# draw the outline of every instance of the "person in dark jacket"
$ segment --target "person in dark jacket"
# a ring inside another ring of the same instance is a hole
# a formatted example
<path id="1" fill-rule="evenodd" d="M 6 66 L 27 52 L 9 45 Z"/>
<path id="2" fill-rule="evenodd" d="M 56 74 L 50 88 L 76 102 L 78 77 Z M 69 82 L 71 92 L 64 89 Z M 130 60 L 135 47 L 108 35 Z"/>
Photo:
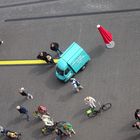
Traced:
<path id="1" fill-rule="evenodd" d="M 135 119 L 140 121 L 140 109 L 136 109 L 134 116 L 135 116 Z"/>
<path id="2" fill-rule="evenodd" d="M 50 48 L 53 52 L 54 50 L 58 55 L 59 57 L 62 53 L 62 52 L 59 48 L 59 44 L 57 42 L 53 42 L 50 44 Z"/>
<path id="3" fill-rule="evenodd" d="M 45 60 L 46 62 L 46 57 L 48 53 L 46 52 L 40 52 L 37 57 L 37 59 Z"/>
<path id="4" fill-rule="evenodd" d="M 17 106 L 16 108 L 19 112 L 21 114 L 26 115 L 27 119 L 28 122 L 29 120 L 28 110 L 24 107 L 22 106 Z"/>
<path id="5" fill-rule="evenodd" d="M 46 52 L 40 52 L 38 56 L 37 55 L 37 59 L 40 59 L 46 61 L 48 63 L 55 64 L 55 63 L 51 55 Z"/>

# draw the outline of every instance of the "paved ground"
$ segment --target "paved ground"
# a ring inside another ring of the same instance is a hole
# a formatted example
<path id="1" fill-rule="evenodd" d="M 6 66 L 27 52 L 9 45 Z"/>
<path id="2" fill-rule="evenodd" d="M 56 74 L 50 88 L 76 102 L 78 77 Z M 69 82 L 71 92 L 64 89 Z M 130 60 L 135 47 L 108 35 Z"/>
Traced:
<path id="1" fill-rule="evenodd" d="M 35 59 L 39 51 L 45 50 L 49 51 L 49 43 L 52 41 L 56 41 L 60 43 L 62 50 L 64 50 L 74 41 L 78 42 L 90 55 L 92 59 L 87 68 L 76 76 L 80 80 L 84 87 L 81 93 L 74 95 L 72 91 L 70 83 L 64 84 L 59 82 L 54 75 L 54 68 L 47 66 L 0 66 L 0 88 L 1 92 L 0 103 L 0 107 L 1 111 L 0 116 L 0 124 L 8 128 L 17 130 L 23 133 L 23 140 L 52 140 L 54 136 L 45 137 L 40 135 L 40 129 L 43 125 L 42 123 L 37 121 L 32 118 L 30 122 L 27 122 L 19 117 L 19 113 L 15 110 L 16 105 L 25 105 L 31 112 L 40 104 L 44 104 L 48 106 L 49 111 L 55 120 L 69 120 L 73 125 L 77 134 L 70 139 L 77 140 L 140 140 L 140 132 L 130 127 L 134 120 L 133 111 L 140 106 L 140 49 L 139 45 L 140 37 L 140 1 L 136 0 L 72 0 L 39 0 L 33 1 L 26 0 L 22 1 L 16 0 L 0 0 L 0 36 L 4 42 L 3 46 L 0 49 L 0 59 Z M 84 116 L 83 111 L 84 106 L 83 99 L 86 95 L 90 95 L 101 101 L 102 103 L 109 102 L 113 104 L 112 109 L 93 119 L 89 119 Z M 96 24 L 100 24 L 113 33 L 114 39 L 116 44 L 115 48 L 109 50 L 104 47 L 104 44 L 96 28 Z M 28 91 L 34 95 L 34 100 L 30 101 L 25 101 L 17 92 L 19 87 L 23 86 L 28 89 Z"/>

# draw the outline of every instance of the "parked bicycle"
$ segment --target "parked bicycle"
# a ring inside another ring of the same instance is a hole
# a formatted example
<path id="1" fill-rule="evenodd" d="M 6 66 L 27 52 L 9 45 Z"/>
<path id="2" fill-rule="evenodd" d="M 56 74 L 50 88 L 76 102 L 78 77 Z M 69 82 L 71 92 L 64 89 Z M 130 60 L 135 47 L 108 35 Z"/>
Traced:
<path id="1" fill-rule="evenodd" d="M 107 103 L 102 105 L 99 103 L 99 109 L 89 107 L 88 110 L 87 108 L 85 112 L 88 117 L 94 117 L 100 113 L 104 111 L 105 111 L 109 110 L 112 106 L 112 104 L 111 103 Z"/>

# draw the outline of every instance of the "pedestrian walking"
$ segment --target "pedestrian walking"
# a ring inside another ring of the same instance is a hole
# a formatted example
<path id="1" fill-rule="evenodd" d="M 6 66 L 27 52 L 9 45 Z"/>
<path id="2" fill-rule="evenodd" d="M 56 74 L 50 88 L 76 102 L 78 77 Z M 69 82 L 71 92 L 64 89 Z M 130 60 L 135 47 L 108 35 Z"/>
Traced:
<path id="1" fill-rule="evenodd" d="M 140 121 L 140 109 L 136 109 L 135 113 L 134 114 L 136 120 Z"/>
<path id="2" fill-rule="evenodd" d="M 80 83 L 79 81 L 74 78 L 71 78 L 70 81 L 75 91 L 77 92 L 81 91 L 79 90 L 84 88 L 83 87 Z"/>
<path id="3" fill-rule="evenodd" d="M 88 96 L 85 98 L 84 99 L 85 104 L 86 104 L 92 108 L 96 108 L 96 104 L 95 106 L 96 101 L 93 97 L 89 96 Z"/>
<path id="4" fill-rule="evenodd" d="M 29 120 L 29 116 L 28 111 L 25 107 L 21 106 L 17 106 L 16 109 L 18 110 L 20 114 L 26 115 L 27 119 L 28 122 Z"/>
<path id="5" fill-rule="evenodd" d="M 53 42 L 50 44 L 50 48 L 53 52 L 54 50 L 58 55 L 59 57 L 62 53 L 62 52 L 59 48 L 59 44 L 57 42 Z"/>
<path id="6" fill-rule="evenodd" d="M 55 64 L 55 63 L 51 55 L 46 52 L 40 52 L 37 57 L 37 59 L 40 59 L 46 61 L 48 63 Z"/>
<path id="7" fill-rule="evenodd" d="M 1 46 L 4 42 L 5 41 L 0 40 L 0 44 Z"/>
<path id="8" fill-rule="evenodd" d="M 33 95 L 30 94 L 26 92 L 24 87 L 21 87 L 19 90 L 19 94 L 26 97 L 28 99 L 33 99 Z"/>

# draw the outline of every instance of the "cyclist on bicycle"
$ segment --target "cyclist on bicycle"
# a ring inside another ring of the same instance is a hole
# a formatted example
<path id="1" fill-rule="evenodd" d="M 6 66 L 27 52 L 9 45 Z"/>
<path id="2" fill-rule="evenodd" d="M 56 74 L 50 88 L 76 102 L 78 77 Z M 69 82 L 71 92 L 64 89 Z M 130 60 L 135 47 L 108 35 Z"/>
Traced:
<path id="1" fill-rule="evenodd" d="M 85 104 L 86 104 L 92 108 L 96 108 L 96 104 L 95 106 L 96 101 L 93 97 L 89 96 L 85 97 L 84 100 Z"/>

